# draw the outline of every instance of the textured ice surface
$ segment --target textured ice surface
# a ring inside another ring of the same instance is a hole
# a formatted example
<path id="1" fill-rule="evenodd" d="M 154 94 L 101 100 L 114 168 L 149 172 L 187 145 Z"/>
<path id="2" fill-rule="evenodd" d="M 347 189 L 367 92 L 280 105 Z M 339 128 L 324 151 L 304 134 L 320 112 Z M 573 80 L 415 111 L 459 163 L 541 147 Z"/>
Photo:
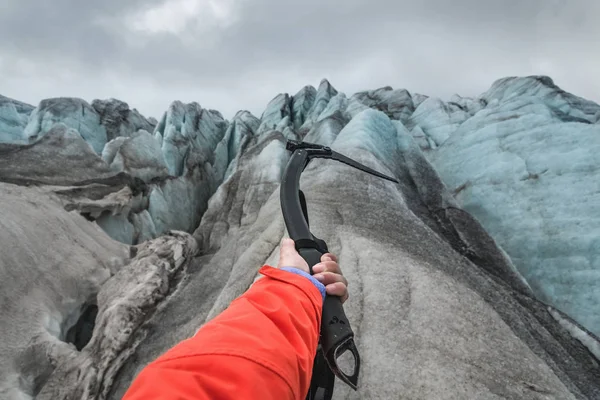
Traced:
<path id="1" fill-rule="evenodd" d="M 260 120 L 247 111 L 239 111 L 233 119 L 228 129 L 230 137 L 228 147 L 229 159 L 231 160 L 235 158 L 245 137 L 254 135 L 257 131 L 260 125 Z"/>
<path id="2" fill-rule="evenodd" d="M 100 117 L 96 111 L 88 103 L 81 99 L 75 98 L 54 98 L 41 101 L 39 105 L 31 114 L 27 125 L 24 132 L 25 137 L 30 141 L 34 141 L 45 135 L 57 123 L 61 123 L 74 130 L 79 133 L 84 140 L 89 143 L 96 153 L 100 154 L 107 141 L 107 137 L 106 128 L 101 125 Z"/>
<path id="3" fill-rule="evenodd" d="M 94 178 L 107 178 L 114 175 L 107 164 L 98 156 L 92 147 L 80 136 L 78 132 L 62 123 L 57 123 L 40 139 L 35 144 L 23 145 L 0 144 L 0 178 L 4 181 L 24 183 L 29 182 L 35 182 L 47 184 L 69 184 Z"/>
<path id="4" fill-rule="evenodd" d="M 283 119 L 291 115 L 292 114 L 291 105 L 291 97 L 287 94 L 280 94 L 270 101 L 262 115 L 260 125 L 257 132 L 259 134 L 276 129 Z"/>
<path id="5" fill-rule="evenodd" d="M 168 174 L 168 170 L 163 155 L 161 147 L 157 140 L 151 134 L 144 130 L 140 130 L 129 137 L 119 137 L 106 144 L 101 157 L 110 165 L 111 169 L 117 172 L 125 172 L 134 177 L 137 177 L 147 182 L 157 178 L 165 178 Z"/>
<path id="6" fill-rule="evenodd" d="M 66 364 L 77 352 L 74 347 L 65 343 L 66 332 L 78 319 L 83 304 L 94 303 L 101 286 L 116 272 L 127 256 L 126 246 L 113 241 L 101 230 L 76 213 L 69 213 L 65 211 L 55 197 L 38 189 L 0 183 L 0 294 L 0 306 L 2 314 L 0 332 L 0 398 L 5 399 L 33 398 L 57 364 Z"/>
<path id="7" fill-rule="evenodd" d="M 105 213 L 96 219 L 96 223 L 112 238 L 120 242 L 127 244 L 133 244 L 134 234 L 134 225 L 128 221 L 126 214 L 121 214 L 113 215 L 109 213 Z"/>
<path id="8" fill-rule="evenodd" d="M 101 159 L 77 131 L 61 123 L 55 123 L 49 132 L 34 143 L 26 145 L 0 144 L 0 180 L 20 184 L 39 184 L 52 185 L 67 209 L 79 211 L 88 218 L 94 220 L 113 238 L 129 244 L 146 240 L 172 229 L 179 229 L 191 232 L 196 228 L 205 209 L 208 199 L 222 180 L 230 160 L 228 136 L 217 143 L 212 134 L 219 135 L 225 125 L 217 114 L 203 110 L 197 122 L 198 131 L 191 134 L 186 144 L 190 149 L 185 158 L 185 177 L 170 177 L 161 147 L 156 137 L 142 130 L 127 137 L 117 137 L 106 145 Z M 238 126 L 231 133 L 240 137 L 249 133 L 245 127 L 255 125 L 252 115 L 241 115 Z M 123 190 L 124 186 L 130 188 L 127 195 Z M 209 119 L 208 124 L 203 118 Z"/>
<path id="9" fill-rule="evenodd" d="M 600 110 L 600 106 L 595 103 L 566 92 L 555 85 L 551 78 L 544 76 L 522 78 L 510 77 L 496 81 L 488 91 L 480 97 L 487 103 L 495 101 L 501 103 L 513 100 L 518 97 L 523 99 L 535 97 L 529 101 L 541 102 L 550 108 L 564 120 L 569 120 L 570 118 L 588 121 L 592 123 L 597 122 Z"/>
<path id="10" fill-rule="evenodd" d="M 247 111 L 241 111 L 237 113 L 228 129 L 226 136 L 228 139 L 229 164 L 225 173 L 224 180 L 228 179 L 229 177 L 237 167 L 237 162 L 242 150 L 244 149 L 249 141 L 257 132 L 260 125 L 260 120 Z"/>
<path id="11" fill-rule="evenodd" d="M 566 329 L 567 329 L 572 336 L 578 340 L 587 347 L 590 352 L 596 357 L 596 359 L 600 360 L 600 342 L 579 326 L 571 320 L 566 318 L 562 315 L 555 309 L 548 307 L 548 310 L 553 317 Z"/>
<path id="12" fill-rule="evenodd" d="M 314 103 L 317 94 L 317 90 L 312 86 L 309 85 L 302 88 L 297 94 L 293 96 L 292 113 L 294 124 L 294 129 L 299 129 L 303 125 L 307 118 Z"/>
<path id="13" fill-rule="evenodd" d="M 302 126 L 305 129 L 309 129 L 312 125 L 318 119 L 321 114 L 327 107 L 331 98 L 338 94 L 338 92 L 331 84 L 327 79 L 323 79 L 318 87 L 314 102 Z"/>
<path id="14" fill-rule="evenodd" d="M 0 143 L 26 143 L 27 139 L 24 134 L 24 129 L 27 124 L 29 114 L 33 111 L 34 107 L 29 105 L 0 95 Z"/>
<path id="15" fill-rule="evenodd" d="M 335 398 L 393 398 L 401 394 L 410 398 L 536 398 L 541 393 L 550 398 L 593 398 L 597 393 L 598 367 L 580 344 L 552 318 L 543 305 L 529 297 L 527 288 L 506 257 L 475 219 L 456 207 L 453 199 L 406 130 L 400 132 L 385 114 L 366 110 L 333 136 L 332 147 L 380 171 L 397 176 L 402 182 L 398 185 L 377 179 L 333 161 L 313 161 L 302 176 L 301 185 L 307 196 L 312 227 L 316 235 L 325 239 L 334 253 L 338 254 L 354 296 L 345 307 L 355 330 L 363 362 L 359 393 L 354 394 L 338 381 Z M 238 168 L 216 192 L 196 234 L 205 255 L 199 259 L 178 291 L 153 319 L 156 323 L 136 352 L 135 359 L 124 366 L 110 394 L 118 399 L 140 367 L 178 341 L 193 334 L 201 324 L 219 313 L 254 281 L 258 264 L 275 263 L 278 256 L 278 242 L 285 231 L 279 208 L 278 180 L 289 156 L 283 149 L 283 135 L 273 132 L 267 136 L 253 138 L 240 158 Z M 191 298 L 194 304 L 204 304 L 189 311 Z"/>
<path id="16" fill-rule="evenodd" d="M 430 159 L 446 183 L 455 192 L 458 203 L 481 221 L 487 230 L 510 255 L 513 261 L 539 297 L 569 315 L 596 334 L 600 334 L 600 317 L 598 313 L 600 278 L 600 182 L 596 178 L 600 170 L 600 126 L 582 122 L 573 122 L 574 115 L 581 119 L 594 113 L 594 108 L 585 102 L 580 105 L 566 95 L 552 95 L 557 90 L 543 86 L 539 80 L 514 81 L 514 95 L 509 87 L 497 84 L 483 97 L 501 99 L 497 105 L 487 107 L 459 127 L 445 144 L 430 154 Z M 534 95 L 545 93 L 540 99 Z"/>
<path id="17" fill-rule="evenodd" d="M 136 248 L 137 254 L 128 264 L 121 268 L 105 283 L 97 294 L 98 314 L 93 336 L 83 352 L 77 352 L 72 349 L 68 355 L 69 359 L 59 362 L 48 377 L 36 400 L 107 398 L 114 380 L 124 362 L 133 354 L 143 338 L 134 334 L 149 328 L 140 326 L 155 313 L 159 305 L 175 291 L 198 249 L 196 242 L 190 235 L 180 232 L 171 232 L 170 234 L 143 244 Z"/>
<path id="18" fill-rule="evenodd" d="M 533 293 L 564 311 L 556 302 L 580 302 L 568 313 L 579 322 L 586 318 L 598 292 L 591 286 L 600 267 L 580 272 L 581 259 L 597 260 L 597 188 L 594 184 L 594 155 L 599 113 L 597 105 L 563 92 L 545 77 L 503 79 L 477 99 L 454 96 L 449 102 L 387 87 L 346 97 L 323 80 L 318 91 L 308 85 L 292 97 L 283 93 L 270 102 L 261 119 L 240 111 L 230 122 L 196 104 L 173 103 L 151 135 L 129 130 L 119 117 L 126 107 L 114 100 L 104 104 L 108 142 L 100 158 L 78 133 L 60 124 L 34 145 L 0 145 L 0 180 L 41 187 L 20 189 L 29 198 L 22 212 L 51 201 L 59 214 L 74 217 L 115 246 L 96 226 L 102 226 L 110 236 L 127 243 L 143 243 L 130 251 L 136 258 L 101 285 L 84 291 L 63 325 L 73 327 L 88 303 L 83 293 L 95 298 L 99 308 L 92 339 L 80 353 L 66 345 L 57 353 L 49 342 L 19 342 L 21 353 L 8 353 L 0 369 L 3 391 L 46 399 L 119 399 L 142 367 L 223 310 L 256 279 L 258 266 L 277 263 L 279 241 L 286 234 L 279 204 L 279 183 L 290 154 L 284 149 L 287 137 L 326 145 L 400 181 L 396 185 L 330 160 L 314 160 L 303 173 L 300 185 L 306 194 L 312 230 L 338 255 L 352 295 L 345 308 L 354 328 L 363 363 L 357 394 L 338 381 L 333 399 L 389 398 L 600 399 L 600 369 L 596 350 L 600 345 L 595 335 L 533 297 Z M 17 252 L 0 245 L 0 260 L 24 251 L 36 260 L 36 245 L 54 230 L 44 223 L 36 230 L 24 228 L 21 235 L 43 234 L 16 242 Z M 42 274 L 57 275 L 64 286 L 72 284 L 60 274 L 72 267 L 68 258 L 51 270 L 37 263 Z M 55 314 L 45 323 L 51 333 L 64 331 Z M 12 266 L 11 279 L 35 287 Z M 68 234 L 52 237 L 58 243 L 71 243 Z M 168 233 L 172 229 L 194 231 L 194 239 L 183 233 Z M 61 293 L 61 285 L 39 289 Z M 158 166 L 167 164 L 168 176 Z"/>
<path id="19" fill-rule="evenodd" d="M 315 122 L 319 122 L 331 117 L 338 113 L 342 116 L 349 119 L 346 110 L 348 106 L 349 101 L 344 93 L 339 93 L 331 98 L 327 106 L 321 113 Z"/>
<path id="20" fill-rule="evenodd" d="M 469 118 L 469 114 L 458 106 L 450 104 L 447 104 L 436 98 L 428 98 L 420 104 L 411 116 L 407 126 L 412 128 L 418 126 L 426 136 L 432 140 L 436 147 L 442 145 L 457 128 L 462 123 Z"/>
<path id="21" fill-rule="evenodd" d="M 214 163 L 214 152 L 219 142 L 223 139 L 227 126 L 226 121 L 218 114 L 202 108 L 197 102 L 186 104 L 176 101 L 169 108 L 156 128 L 154 133 L 162 147 L 162 152 L 171 176 L 180 176 L 190 169 L 205 162 Z"/>
<path id="22" fill-rule="evenodd" d="M 415 110 L 415 107 L 410 93 L 404 89 L 395 90 L 388 86 L 376 90 L 357 93 L 351 97 L 368 106 L 368 107 L 382 111 L 391 118 L 397 120 L 404 122 L 408 120 Z"/>
<path id="23" fill-rule="evenodd" d="M 151 121 L 142 116 L 136 109 L 131 110 L 127 103 L 114 99 L 107 100 L 94 100 L 91 105 L 98 114 L 100 118 L 101 124 L 105 127 L 108 141 L 112 140 L 118 137 L 126 137 L 131 136 L 140 130 L 144 130 L 148 132 L 153 132 L 156 122 Z"/>

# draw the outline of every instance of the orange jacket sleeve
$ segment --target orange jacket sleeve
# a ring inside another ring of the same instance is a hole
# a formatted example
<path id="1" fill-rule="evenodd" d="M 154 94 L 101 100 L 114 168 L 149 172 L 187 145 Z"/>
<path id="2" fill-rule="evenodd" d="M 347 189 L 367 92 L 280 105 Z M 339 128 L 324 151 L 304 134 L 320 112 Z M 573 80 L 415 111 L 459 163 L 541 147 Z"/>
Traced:
<path id="1" fill-rule="evenodd" d="M 319 289 L 305 277 L 263 265 L 260 271 L 265 277 L 257 282 L 244 294 L 232 302 L 228 309 L 204 325 L 194 337 L 184 340 L 144 368 L 136 378 L 125 395 L 124 400 L 158 399 L 167 400 L 229 399 L 304 400 L 309 389 L 314 359 L 318 343 L 323 299 Z"/>

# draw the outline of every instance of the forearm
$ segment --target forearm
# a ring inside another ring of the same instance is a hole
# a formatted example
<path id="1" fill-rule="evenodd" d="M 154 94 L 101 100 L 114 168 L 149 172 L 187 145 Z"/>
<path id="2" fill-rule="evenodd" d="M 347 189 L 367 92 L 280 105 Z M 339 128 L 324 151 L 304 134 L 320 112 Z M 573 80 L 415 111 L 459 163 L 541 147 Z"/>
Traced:
<path id="1" fill-rule="evenodd" d="M 135 380 L 125 398 L 129 400 L 145 398 L 206 399 L 210 398 L 229 399 L 259 398 L 264 399 L 304 399 L 309 388 L 314 358 L 318 342 L 321 315 L 322 295 L 315 285 L 304 277 L 269 267 L 263 267 L 260 272 L 267 276 L 255 283 L 248 291 L 233 302 L 228 309 L 203 326 L 194 337 L 180 343 L 147 367 Z M 156 392 L 157 378 L 165 385 L 164 391 Z M 187 382 L 184 388 L 180 382 Z"/>

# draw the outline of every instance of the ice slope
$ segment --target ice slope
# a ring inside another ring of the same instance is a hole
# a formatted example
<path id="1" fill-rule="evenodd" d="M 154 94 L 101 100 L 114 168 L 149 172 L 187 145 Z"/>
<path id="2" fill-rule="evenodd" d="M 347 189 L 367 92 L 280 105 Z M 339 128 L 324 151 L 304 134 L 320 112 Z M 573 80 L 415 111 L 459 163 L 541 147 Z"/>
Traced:
<path id="1" fill-rule="evenodd" d="M 65 343 L 68 330 L 74 326 L 84 308 L 97 303 L 97 295 L 104 283 L 122 266 L 129 255 L 125 245 L 112 241 L 100 228 L 88 222 L 76 212 L 67 213 L 53 194 L 43 189 L 0 183 L 0 249 L 0 307 L 2 315 L 0 329 L 0 399 L 32 399 L 56 365 L 67 364 L 77 353 L 74 347 Z"/>
<path id="2" fill-rule="evenodd" d="M 539 298 L 568 314 L 596 334 L 600 334 L 600 316 L 598 312 L 600 279 L 600 182 L 596 178 L 600 170 L 600 125 L 595 124 L 599 106 L 560 91 L 547 78 L 500 80 L 482 97 L 490 104 L 456 128 L 442 146 L 429 153 L 429 158 L 462 207 L 474 215 L 506 251 Z"/>
<path id="3" fill-rule="evenodd" d="M 335 399 L 435 398 L 509 398 L 513 399 L 558 398 L 593 398 L 599 395 L 597 361 L 548 312 L 545 305 L 533 299 L 509 260 L 473 217 L 458 208 L 415 142 L 383 113 L 367 109 L 347 125 L 323 143 L 401 181 L 399 185 L 377 179 L 343 165 L 327 160 L 312 162 L 302 176 L 301 185 L 307 197 L 313 233 L 326 240 L 333 252 L 339 255 L 353 297 L 345 307 L 356 333 L 363 362 L 359 393 L 353 393 L 338 381 Z M 289 155 L 284 151 L 284 136 L 279 131 L 253 138 L 240 159 L 240 168 L 217 190 L 196 234 L 203 254 L 188 271 L 190 275 L 148 325 L 145 339 L 129 362 L 124 365 L 109 398 L 120 398 L 140 367 L 180 340 L 192 335 L 202 323 L 218 314 L 256 279 L 257 268 L 264 263 L 274 264 L 278 256 L 278 242 L 285 233 L 279 203 L 278 183 Z"/>

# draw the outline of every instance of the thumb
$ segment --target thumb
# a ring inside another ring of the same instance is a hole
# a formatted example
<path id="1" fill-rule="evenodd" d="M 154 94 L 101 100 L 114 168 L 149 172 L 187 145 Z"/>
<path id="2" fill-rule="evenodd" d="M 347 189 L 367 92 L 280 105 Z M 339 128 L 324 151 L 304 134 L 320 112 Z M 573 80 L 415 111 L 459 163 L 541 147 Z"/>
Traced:
<path id="1" fill-rule="evenodd" d="M 277 268 L 288 267 L 294 267 L 309 272 L 310 270 L 307 263 L 297 251 L 295 247 L 295 241 L 289 238 L 284 238 L 281 243 L 279 263 Z"/>
<path id="2" fill-rule="evenodd" d="M 281 243 L 280 254 L 280 260 L 287 259 L 292 256 L 296 255 L 297 253 L 295 246 L 295 241 L 290 238 L 284 238 Z"/>

